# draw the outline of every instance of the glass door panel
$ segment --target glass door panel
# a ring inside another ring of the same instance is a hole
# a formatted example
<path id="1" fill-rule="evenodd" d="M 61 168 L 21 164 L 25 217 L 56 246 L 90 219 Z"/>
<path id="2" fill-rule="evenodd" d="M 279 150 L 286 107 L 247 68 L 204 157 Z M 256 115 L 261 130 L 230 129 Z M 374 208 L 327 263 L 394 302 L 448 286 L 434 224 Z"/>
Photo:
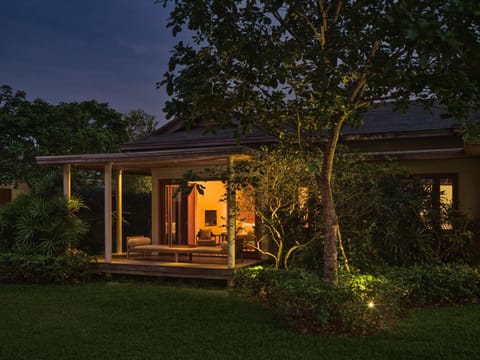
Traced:
<path id="1" fill-rule="evenodd" d="M 175 245 L 188 243 L 188 225 L 189 219 L 188 214 L 189 204 L 188 197 L 180 192 L 177 185 L 160 182 L 160 213 L 160 241 L 162 244 Z"/>
<path id="2" fill-rule="evenodd" d="M 178 197 L 174 196 L 177 186 L 173 185 L 164 185 L 164 203 L 163 201 L 164 209 L 163 213 L 164 217 L 163 235 L 162 237 L 168 245 L 178 244 L 178 239 L 176 226 L 179 219 L 179 201 Z"/>

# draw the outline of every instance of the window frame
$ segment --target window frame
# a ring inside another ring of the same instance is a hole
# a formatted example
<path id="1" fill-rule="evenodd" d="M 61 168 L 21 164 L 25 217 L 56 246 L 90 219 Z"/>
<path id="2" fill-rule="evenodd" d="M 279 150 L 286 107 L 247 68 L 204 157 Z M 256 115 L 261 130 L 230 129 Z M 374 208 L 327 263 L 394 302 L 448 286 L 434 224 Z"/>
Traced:
<path id="1" fill-rule="evenodd" d="M 459 192 L 458 183 L 458 173 L 427 173 L 423 174 L 414 174 L 418 177 L 424 181 L 428 179 L 432 181 L 432 191 L 431 195 L 432 203 L 432 209 L 441 212 L 441 194 L 440 190 L 441 184 L 441 180 L 446 178 L 452 180 L 452 198 L 451 207 L 454 209 L 458 209 L 458 196 Z M 433 227 L 442 232 L 447 232 L 453 229 L 448 227 L 447 223 L 440 223 Z"/>

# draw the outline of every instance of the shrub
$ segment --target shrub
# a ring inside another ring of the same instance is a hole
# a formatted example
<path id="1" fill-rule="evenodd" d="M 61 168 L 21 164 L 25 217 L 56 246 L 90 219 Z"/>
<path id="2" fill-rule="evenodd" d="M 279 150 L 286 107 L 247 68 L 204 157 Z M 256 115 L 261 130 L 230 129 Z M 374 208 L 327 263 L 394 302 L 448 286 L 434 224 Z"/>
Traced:
<path id="1" fill-rule="evenodd" d="M 401 312 L 400 303 L 397 293 L 403 289 L 396 283 L 383 276 L 375 276 L 363 274 L 354 274 L 344 273 L 340 274 L 339 283 L 336 287 L 332 287 L 329 303 L 330 307 L 330 326 L 338 332 L 358 334 L 364 334 L 388 328 L 399 316 Z"/>
<path id="2" fill-rule="evenodd" d="M 88 228 L 87 224 L 77 216 L 80 209 L 84 206 L 82 201 L 75 197 L 67 201 L 65 197 L 55 186 L 55 174 L 52 174 L 34 186 L 31 191 L 20 196 L 0 209 L 0 250 L 11 252 L 20 252 L 25 254 L 56 255 L 63 255 L 70 247 L 76 247 L 79 240 L 86 232 Z"/>
<path id="3" fill-rule="evenodd" d="M 290 149 L 279 147 L 273 149 L 265 149 L 255 155 L 254 161 L 237 163 L 235 171 L 241 180 L 239 185 L 243 197 L 259 200 L 249 204 L 245 203 L 243 210 L 252 211 L 260 226 L 257 232 L 259 242 L 269 244 L 267 251 L 265 246 L 259 246 L 258 250 L 273 261 L 276 268 L 288 268 L 296 253 L 300 252 L 314 236 L 312 223 L 307 225 L 309 221 L 308 213 L 313 213 L 314 202 L 316 190 L 315 179 L 312 173 L 298 152 L 294 152 Z"/>
<path id="4" fill-rule="evenodd" d="M 480 297 L 480 268 L 463 265 L 446 265 L 442 266 L 416 266 L 408 268 L 392 268 L 383 276 L 377 276 L 340 272 L 338 286 L 332 286 L 326 283 L 315 274 L 299 270 L 280 270 L 259 267 L 242 269 L 235 273 L 234 289 L 237 293 L 253 297 L 262 303 L 286 323 L 297 328 L 302 332 L 321 331 L 333 331 L 339 333 L 364 334 L 386 328 L 396 320 L 405 309 L 415 306 L 437 305 L 476 302 Z"/>
<path id="5" fill-rule="evenodd" d="M 252 296 L 260 301 L 286 323 L 296 328 L 303 333 L 315 331 L 331 331 L 347 333 L 363 334 L 384 328 L 398 316 L 399 310 L 398 303 L 395 295 L 397 291 L 386 278 L 356 275 L 342 276 L 338 286 L 332 286 L 323 281 L 315 274 L 299 270 L 287 270 L 263 269 L 257 266 L 256 268 L 240 270 L 235 275 L 235 290 L 241 294 Z"/>
<path id="6" fill-rule="evenodd" d="M 18 250 L 24 253 L 28 253 L 46 255 L 62 255 L 71 247 L 77 246 L 78 240 L 86 233 L 88 226 L 79 218 L 75 214 L 83 205 L 81 201 L 77 199 L 66 200 L 65 196 L 56 196 L 47 198 L 43 198 L 35 194 L 28 194 L 29 200 L 28 207 L 24 208 L 22 212 L 16 220 L 16 224 L 15 239 Z"/>
<path id="7" fill-rule="evenodd" d="M 398 288 L 404 289 L 400 296 L 403 304 L 407 306 L 420 306 L 440 304 L 450 304 L 457 303 L 476 302 L 480 296 L 480 269 L 477 267 L 473 267 L 465 265 L 444 265 L 442 266 L 418 266 L 407 268 L 395 268 L 390 270 L 386 276 L 392 281 L 397 283 Z"/>
<path id="8" fill-rule="evenodd" d="M 269 268 L 256 267 L 250 269 L 240 270 L 236 273 L 234 281 L 236 291 L 249 296 L 254 296 L 270 309 L 286 323 L 295 327 L 303 333 L 316 330 L 321 326 L 328 323 L 328 312 L 326 300 L 329 286 L 314 274 L 299 270 L 280 270 Z"/>
<path id="9" fill-rule="evenodd" d="M 0 254 L 0 282 L 7 283 L 54 283 L 58 284 L 75 283 L 80 283 L 88 281 L 91 277 L 90 264 L 94 259 L 82 252 L 73 252 L 65 255 L 56 257 L 50 256 L 29 255 L 16 253 L 8 253 Z"/>
<path id="10" fill-rule="evenodd" d="M 29 200 L 27 196 L 20 196 L 15 200 L 7 204 L 0 208 L 0 251 L 5 252 L 9 252 L 14 250 L 16 246 L 15 236 L 17 219 L 22 213 L 23 209 L 27 208 Z"/>
<path id="11" fill-rule="evenodd" d="M 254 267 L 242 268 L 237 270 L 234 274 L 234 285 L 233 290 L 237 293 L 246 296 L 258 297 L 262 287 L 268 285 L 265 283 L 260 279 L 261 274 L 267 273 L 269 271 L 275 271 L 270 268 L 265 268 L 262 266 L 256 266 Z"/>
<path id="12" fill-rule="evenodd" d="M 475 239 L 480 237 L 480 222 L 469 218 L 459 210 L 447 204 L 438 204 L 422 177 L 412 175 L 397 164 L 388 162 L 382 163 L 363 161 L 361 156 L 340 154 L 337 158 L 337 170 L 333 179 L 335 203 L 345 251 L 351 266 L 365 272 L 379 272 L 389 266 L 410 266 L 435 263 L 436 264 L 470 264 L 478 261 L 480 252 L 475 247 Z M 318 271 L 322 265 L 315 256 L 303 256 L 301 267 L 307 266 Z M 312 242 L 310 249 L 302 255 L 318 254 L 323 244 L 319 242 Z M 449 231 L 442 230 L 442 225 L 449 224 Z"/>

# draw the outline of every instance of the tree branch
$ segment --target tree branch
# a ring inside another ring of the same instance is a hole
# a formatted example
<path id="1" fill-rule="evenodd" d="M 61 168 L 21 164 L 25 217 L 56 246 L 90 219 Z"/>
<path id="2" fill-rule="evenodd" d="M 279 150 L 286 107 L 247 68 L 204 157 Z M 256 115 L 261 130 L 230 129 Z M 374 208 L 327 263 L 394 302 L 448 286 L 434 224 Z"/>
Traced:
<path id="1" fill-rule="evenodd" d="M 326 19 L 325 17 L 325 22 L 324 24 L 322 19 L 322 24 L 320 27 L 320 33 L 315 26 L 306 14 L 302 13 L 304 14 L 301 14 L 303 18 L 312 30 L 315 36 L 319 42 L 323 51 L 324 48 L 326 43 L 325 35 Z"/>
<path id="2" fill-rule="evenodd" d="M 333 167 L 335 154 L 337 145 L 339 140 L 342 127 L 348 116 L 344 113 L 342 113 L 339 118 L 333 129 L 328 142 L 326 148 L 324 152 L 324 158 L 322 168 L 322 174 L 325 178 L 327 183 L 330 184 L 331 182 L 332 171 Z"/>
<path id="3" fill-rule="evenodd" d="M 343 5 L 343 1 L 341 0 L 340 0 L 336 3 L 336 7 L 334 16 L 333 20 L 333 24 L 336 24 L 338 21 L 341 11 Z"/>
<path id="4" fill-rule="evenodd" d="M 328 26 L 327 19 L 327 15 L 329 8 L 328 6 L 326 10 L 324 6 L 323 0 L 319 0 L 319 19 L 321 19 L 321 25 L 320 29 L 321 39 L 321 46 L 323 50 L 326 44 L 326 31 Z"/>
<path id="5" fill-rule="evenodd" d="M 285 21 L 278 12 L 277 10 L 272 10 L 272 14 L 280 23 L 286 30 L 289 34 L 295 38 L 302 46 L 305 46 L 306 45 L 304 40 L 296 34 L 296 33 Z"/>
<path id="6" fill-rule="evenodd" d="M 376 39 L 373 43 L 372 47 L 363 67 L 363 71 L 361 76 L 356 82 L 351 94 L 350 99 L 353 102 L 358 101 L 361 97 L 368 83 L 369 72 L 368 67 L 375 55 L 380 45 L 380 41 Z"/>
<path id="7" fill-rule="evenodd" d="M 320 43 L 323 50 L 325 46 L 327 41 L 327 32 L 331 29 L 328 25 L 328 15 L 331 9 L 332 4 L 325 6 L 323 0 L 319 0 L 317 6 L 318 10 L 318 17 L 321 23 L 320 27 L 320 31 L 318 34 L 318 30 L 315 29 L 315 32 L 319 35 L 316 37 L 321 39 Z M 343 0 L 338 0 L 335 5 L 335 8 L 332 20 L 332 25 L 334 25 L 338 22 L 343 4 Z M 312 28 L 313 29 L 312 25 L 309 24 Z"/>
<path id="8" fill-rule="evenodd" d="M 288 261 L 293 252 L 303 249 L 309 245 L 314 240 L 311 240 L 304 244 L 297 243 L 299 242 L 297 241 L 296 240 L 296 245 L 292 246 L 287 252 L 287 253 L 284 258 L 284 268 L 287 269 L 288 269 Z"/>

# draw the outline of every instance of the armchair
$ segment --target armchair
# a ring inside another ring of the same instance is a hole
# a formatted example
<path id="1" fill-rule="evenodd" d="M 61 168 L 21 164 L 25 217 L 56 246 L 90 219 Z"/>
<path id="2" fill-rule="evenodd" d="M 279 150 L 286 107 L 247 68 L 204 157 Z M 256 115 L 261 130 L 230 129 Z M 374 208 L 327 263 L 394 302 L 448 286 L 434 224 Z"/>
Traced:
<path id="1" fill-rule="evenodd" d="M 212 231 L 208 229 L 200 229 L 196 237 L 196 241 L 198 246 L 216 246 L 216 239 L 215 235 L 213 235 Z"/>

